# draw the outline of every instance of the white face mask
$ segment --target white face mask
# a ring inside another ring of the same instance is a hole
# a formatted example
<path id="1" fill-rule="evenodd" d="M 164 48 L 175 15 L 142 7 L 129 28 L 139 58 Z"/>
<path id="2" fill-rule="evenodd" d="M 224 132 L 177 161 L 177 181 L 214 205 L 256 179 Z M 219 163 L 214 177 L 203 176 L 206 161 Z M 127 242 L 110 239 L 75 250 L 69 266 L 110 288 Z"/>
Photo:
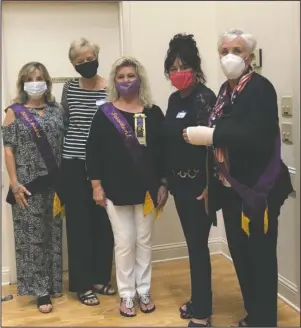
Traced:
<path id="1" fill-rule="evenodd" d="M 45 81 L 38 81 L 34 82 L 25 82 L 24 85 L 24 91 L 28 94 L 29 98 L 33 99 L 37 99 L 41 98 L 47 89 L 47 85 Z"/>
<path id="2" fill-rule="evenodd" d="M 223 71 L 225 75 L 228 79 L 236 79 L 241 76 L 246 67 L 245 61 L 242 57 L 234 55 L 230 53 L 230 54 L 227 55 L 221 58 L 221 66 Z"/>

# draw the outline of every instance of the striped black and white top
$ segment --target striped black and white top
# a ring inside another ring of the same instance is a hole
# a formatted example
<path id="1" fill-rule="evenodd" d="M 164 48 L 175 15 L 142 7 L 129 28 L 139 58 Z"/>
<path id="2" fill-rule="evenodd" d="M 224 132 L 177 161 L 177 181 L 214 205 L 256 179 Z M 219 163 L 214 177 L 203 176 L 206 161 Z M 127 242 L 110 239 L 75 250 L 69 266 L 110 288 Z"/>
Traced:
<path id="1" fill-rule="evenodd" d="M 86 144 L 88 137 L 92 120 L 99 105 L 104 102 L 107 96 L 106 90 L 90 90 L 82 89 L 79 84 L 79 79 L 75 79 L 67 82 L 63 88 L 61 103 L 66 113 L 68 125 L 63 148 L 63 158 L 68 159 L 80 159 L 85 160 L 86 150 Z"/>

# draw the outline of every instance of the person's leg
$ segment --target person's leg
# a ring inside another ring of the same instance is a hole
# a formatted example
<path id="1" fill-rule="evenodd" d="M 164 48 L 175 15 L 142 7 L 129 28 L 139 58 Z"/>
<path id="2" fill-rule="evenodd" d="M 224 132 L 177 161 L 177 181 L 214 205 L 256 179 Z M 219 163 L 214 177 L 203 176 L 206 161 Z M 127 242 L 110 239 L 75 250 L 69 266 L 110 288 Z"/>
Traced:
<path id="1" fill-rule="evenodd" d="M 85 166 L 85 162 L 81 160 L 68 160 L 64 159 L 62 164 L 63 172 L 65 199 L 66 221 L 66 227 L 68 247 L 68 254 L 69 290 L 72 292 L 77 292 L 81 302 L 86 305 L 98 305 L 99 301 L 96 296 L 91 292 L 93 285 L 93 261 L 91 235 L 91 221 L 89 209 L 89 204 L 91 200 L 92 196 L 91 190 L 87 186 L 87 180 Z"/>
<path id="2" fill-rule="evenodd" d="M 38 308 L 42 313 L 49 313 L 52 309 L 51 301 L 49 297 L 49 284 L 50 280 L 48 268 L 50 264 L 49 257 L 48 241 L 50 237 L 49 232 L 45 223 L 45 213 L 44 198 L 42 193 L 38 193 L 28 198 L 28 207 L 23 209 L 17 204 L 13 206 L 13 218 L 15 238 L 16 252 L 17 278 L 17 291 L 19 296 L 28 295 L 36 296 Z"/>
<path id="3" fill-rule="evenodd" d="M 211 278 L 211 267 L 210 254 L 208 244 L 210 229 L 212 224 L 205 212 L 204 201 L 199 201 L 195 199 L 183 199 L 175 198 L 175 203 L 181 222 L 185 236 L 189 253 L 191 282 L 191 297 L 193 322 L 206 326 L 206 325 L 210 325 L 210 318 L 212 314 L 212 301 Z"/>
<path id="4" fill-rule="evenodd" d="M 249 240 L 249 256 L 251 271 L 252 303 L 251 312 L 248 317 L 248 325 L 252 327 L 277 327 L 277 302 L 278 280 L 277 253 L 278 220 L 279 210 L 279 205 L 277 209 L 277 204 L 271 204 L 268 217 L 269 223 L 268 231 L 264 235 L 263 218 L 262 214 L 262 225 L 254 227 L 253 225 L 251 228 L 251 234 Z"/>
<path id="5" fill-rule="evenodd" d="M 91 232 L 92 250 L 93 265 L 94 285 L 94 291 L 103 295 L 115 295 L 116 292 L 110 283 L 111 279 L 113 257 L 114 241 L 112 229 L 111 224 L 106 211 L 105 208 L 98 205 L 92 199 L 90 205 Z"/>
<path id="6" fill-rule="evenodd" d="M 152 244 L 152 235 L 154 218 L 154 214 L 152 212 L 146 216 L 143 215 L 143 205 L 136 205 L 134 210 L 135 212 L 135 220 L 137 237 L 136 254 L 136 262 L 135 271 L 136 287 L 139 298 L 141 311 L 145 313 L 149 313 L 155 311 L 155 305 L 152 300 L 150 296 L 151 280 L 151 276 Z"/>
<path id="7" fill-rule="evenodd" d="M 128 316 L 132 316 L 136 315 L 134 305 L 134 300 L 136 292 L 135 279 L 136 240 L 137 240 L 136 234 L 136 230 L 134 216 L 134 206 L 115 206 L 111 200 L 107 199 L 107 211 L 112 227 L 115 245 L 115 254 L 116 276 L 118 289 L 121 300 L 120 311 L 121 315 Z"/>
<path id="8" fill-rule="evenodd" d="M 273 327 L 277 326 L 277 283 L 278 279 L 277 262 L 277 243 L 278 225 L 279 205 L 273 204 L 269 209 L 269 228 L 266 235 L 263 231 L 263 213 L 262 216 L 262 225 L 250 225 L 250 237 L 248 237 L 242 229 L 241 222 L 241 201 L 237 195 L 229 189 L 225 191 L 223 199 L 223 213 L 229 248 L 236 271 L 243 297 L 245 309 L 247 313 L 245 320 L 241 320 L 240 325 L 255 327 Z"/>
<path id="9" fill-rule="evenodd" d="M 62 218 L 59 216 L 53 218 L 53 209 L 54 191 L 50 190 L 44 193 L 45 213 L 45 223 L 47 234 L 48 234 L 46 250 L 45 250 L 48 254 L 49 288 L 49 292 L 52 296 L 61 294 L 63 289 L 62 273 L 63 269 L 62 262 Z"/>
<path id="10" fill-rule="evenodd" d="M 242 229 L 241 219 L 242 203 L 241 199 L 237 195 L 231 188 L 223 187 L 222 210 L 228 246 L 234 265 L 241 290 L 243 298 L 245 311 L 246 311 L 248 315 L 251 310 L 252 300 L 252 290 L 250 276 L 250 265 L 248 257 L 248 237 Z M 243 319 L 241 324 L 246 325 Z"/>

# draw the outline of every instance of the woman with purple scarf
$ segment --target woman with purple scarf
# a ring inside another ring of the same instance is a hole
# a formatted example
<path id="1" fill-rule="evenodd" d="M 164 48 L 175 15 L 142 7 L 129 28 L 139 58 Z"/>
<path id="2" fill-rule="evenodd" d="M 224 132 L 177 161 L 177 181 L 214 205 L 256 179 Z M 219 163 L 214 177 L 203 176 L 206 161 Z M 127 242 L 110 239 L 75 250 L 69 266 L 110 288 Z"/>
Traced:
<path id="1" fill-rule="evenodd" d="M 143 313 L 150 313 L 155 310 L 155 306 L 150 295 L 151 279 L 152 231 L 154 218 L 165 204 L 168 195 L 161 165 L 162 152 L 159 139 L 159 128 L 164 118 L 161 109 L 152 102 L 146 73 L 144 68 L 136 59 L 129 57 L 123 57 L 114 63 L 110 76 L 108 92 L 109 102 L 100 106 L 93 119 L 87 144 L 86 160 L 87 172 L 93 188 L 93 197 L 97 205 L 106 207 L 112 226 L 115 244 L 116 275 L 118 288 L 121 299 L 120 306 L 120 315 L 127 317 L 136 316 L 135 299 L 137 295 L 140 309 Z"/>
<path id="2" fill-rule="evenodd" d="M 210 212 L 222 209 L 229 248 L 242 292 L 246 317 L 240 320 L 235 326 L 242 327 L 277 327 L 277 284 L 278 280 L 277 261 L 277 249 L 278 217 L 283 204 L 293 190 L 287 166 L 282 162 L 280 148 L 281 146 L 276 91 L 269 80 L 253 71 L 250 65 L 254 55 L 256 41 L 252 36 L 239 29 L 233 29 L 221 34 L 218 47 L 222 69 L 228 80 L 221 86 L 215 107 L 209 119 L 209 126 L 189 127 L 183 131 L 184 138 L 189 144 L 208 146 L 208 177 L 207 186 L 203 194 Z"/>

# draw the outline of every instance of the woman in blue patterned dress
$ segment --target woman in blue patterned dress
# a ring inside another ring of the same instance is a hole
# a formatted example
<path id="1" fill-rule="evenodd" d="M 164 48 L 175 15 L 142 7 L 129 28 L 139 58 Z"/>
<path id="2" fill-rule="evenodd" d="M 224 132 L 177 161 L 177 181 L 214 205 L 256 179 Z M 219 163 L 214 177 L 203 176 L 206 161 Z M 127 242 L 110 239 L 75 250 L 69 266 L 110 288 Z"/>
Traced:
<path id="1" fill-rule="evenodd" d="M 17 287 L 18 295 L 32 295 L 36 297 L 38 310 L 43 313 L 48 313 L 52 311 L 51 296 L 62 292 L 62 223 L 61 218 L 53 213 L 55 191 L 52 185 L 49 172 L 49 164 L 44 159 L 43 151 L 49 146 L 49 152 L 56 166 L 60 166 L 64 128 L 62 111 L 52 94 L 52 83 L 48 72 L 43 64 L 36 62 L 30 62 L 23 66 L 18 75 L 17 88 L 17 96 L 12 105 L 5 110 L 6 114 L 2 128 L 2 133 L 4 148 L 5 160 L 10 182 L 10 187 L 7 200 L 12 206 L 12 211 L 15 240 L 17 275 Z M 35 131 L 38 135 L 43 135 L 47 138 L 35 138 Z"/>

